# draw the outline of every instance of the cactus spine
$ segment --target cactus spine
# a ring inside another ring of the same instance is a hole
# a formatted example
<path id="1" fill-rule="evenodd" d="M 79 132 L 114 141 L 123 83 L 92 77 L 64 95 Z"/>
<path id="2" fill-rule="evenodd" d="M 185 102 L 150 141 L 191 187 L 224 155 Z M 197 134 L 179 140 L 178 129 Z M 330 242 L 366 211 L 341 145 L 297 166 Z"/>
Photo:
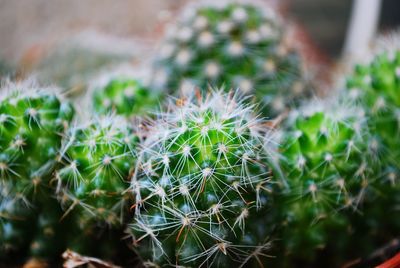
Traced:
<path id="1" fill-rule="evenodd" d="M 180 88 L 184 94 L 193 90 L 198 87 L 206 91 L 209 85 L 217 87 L 225 85 L 227 89 L 238 88 L 245 94 L 254 94 L 256 98 L 265 108 L 264 113 L 269 116 L 273 116 L 281 112 L 306 95 L 302 78 L 302 61 L 299 55 L 288 43 L 285 36 L 286 31 L 277 15 L 270 7 L 249 3 L 244 4 L 236 1 L 221 5 L 204 4 L 189 6 L 175 26 L 166 37 L 156 58 L 153 86 L 168 89 L 171 93 Z"/>

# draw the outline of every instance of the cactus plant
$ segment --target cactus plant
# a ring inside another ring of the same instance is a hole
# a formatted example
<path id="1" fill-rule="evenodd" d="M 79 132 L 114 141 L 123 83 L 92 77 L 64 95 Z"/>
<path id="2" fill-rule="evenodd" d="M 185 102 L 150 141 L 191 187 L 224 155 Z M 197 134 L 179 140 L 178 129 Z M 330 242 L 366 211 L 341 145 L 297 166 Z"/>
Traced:
<path id="1" fill-rule="evenodd" d="M 400 150 L 395 149 L 400 145 L 399 137 L 400 135 L 400 97 L 399 93 L 400 89 L 400 50 L 382 52 L 373 58 L 371 63 L 364 65 L 360 64 L 355 67 L 354 74 L 348 77 L 347 82 L 348 93 L 345 96 L 352 98 L 360 103 L 365 107 L 368 114 L 370 127 L 375 139 L 379 152 L 383 156 L 382 161 L 386 162 L 387 168 L 385 173 L 387 182 L 392 185 L 399 184 L 399 168 Z"/>
<path id="2" fill-rule="evenodd" d="M 198 96 L 197 104 L 194 99 L 177 100 L 177 104 L 171 106 L 168 113 L 162 114 L 148 134 L 147 140 L 142 144 L 134 177 L 132 183 L 132 188 L 136 195 L 135 212 L 135 220 L 131 227 L 135 243 L 143 259 L 157 265 L 172 265 L 198 267 L 227 267 L 234 264 L 238 265 L 248 263 L 253 256 L 257 261 L 262 257 L 269 245 L 268 239 L 272 226 L 268 224 L 269 216 L 268 209 L 272 203 L 270 196 L 271 179 L 272 134 L 264 122 L 253 115 L 253 106 L 246 105 L 237 94 L 225 94 L 218 91 L 214 91 L 206 97 Z"/>
<path id="3" fill-rule="evenodd" d="M 358 241 L 347 241 L 349 248 L 356 243 L 362 245 L 363 253 L 366 254 L 387 243 L 397 236 L 400 225 L 400 152 L 399 148 L 400 144 L 400 52 L 398 44 L 392 40 L 389 46 L 372 55 L 370 62 L 356 65 L 352 74 L 347 77 L 346 90 L 343 94 L 343 98 L 351 98 L 364 107 L 368 117 L 368 123 L 373 137 L 374 147 L 380 157 L 380 170 L 377 174 L 379 182 L 374 197 L 367 200 L 363 210 L 363 217 L 355 217 L 352 221 L 357 222 Z"/>
<path id="4" fill-rule="evenodd" d="M 44 90 L 21 87 L 18 85 L 10 85 L 11 91 L 4 94 L 0 99 L 0 178 L 2 184 L 10 184 L 15 193 L 20 193 L 31 200 L 35 194 L 37 198 L 41 198 L 39 192 L 49 184 L 50 175 L 54 168 L 61 143 L 61 136 L 68 126 L 74 112 L 72 107 L 69 103 L 61 101 L 57 95 Z M 10 90 L 3 89 L 5 92 Z"/>
<path id="5" fill-rule="evenodd" d="M 29 253 L 31 257 L 51 258 L 58 254 L 61 249 L 62 242 L 55 244 L 56 227 L 61 226 L 58 222 L 61 209 L 53 195 L 51 188 L 51 176 L 56 164 L 61 142 L 62 135 L 72 118 L 74 113 L 73 109 L 68 102 L 64 102 L 60 96 L 50 90 L 40 89 L 26 82 L 19 84 L 8 83 L 2 90 L 2 95 L 0 99 L 0 177 L 1 192 L 0 203 L 1 224 L 0 239 L 2 246 L 0 250 L 0 255 L 7 256 L 9 252 L 27 251 L 27 247 L 30 245 Z"/>
<path id="6" fill-rule="evenodd" d="M 206 4 L 190 5 L 166 37 L 156 57 L 152 86 L 168 90 L 172 93 L 177 93 L 173 90 L 180 89 L 184 93 L 192 91 L 196 87 L 206 90 L 209 85 L 219 87 L 225 85 L 226 89 L 238 88 L 245 94 L 254 94 L 257 100 L 265 106 L 264 115 L 273 116 L 281 112 L 307 95 L 303 73 L 302 59 L 286 38 L 288 34 L 279 17 L 271 7 L 250 2 L 242 3 L 238 1 L 218 1 L 217 4 Z"/>
<path id="7" fill-rule="evenodd" d="M 102 115 L 106 115 L 114 112 L 116 114 L 128 117 L 141 115 L 145 115 L 155 109 L 158 102 L 158 94 L 154 91 L 145 87 L 137 80 L 125 77 L 116 77 L 111 79 L 105 86 L 95 89 L 93 93 L 93 107 L 95 112 Z"/>
<path id="8" fill-rule="evenodd" d="M 283 215 L 282 242 L 289 265 L 295 265 L 289 261 L 304 261 L 309 264 L 317 258 L 318 250 L 328 247 L 340 247 L 340 235 L 346 235 L 347 227 L 350 227 L 349 218 L 342 211 L 347 210 L 353 213 L 358 210 L 365 198 L 373 191 L 376 180 L 375 170 L 377 157 L 373 141 L 370 137 L 365 114 L 362 108 L 333 100 L 331 104 L 327 101 L 310 102 L 305 107 L 294 112 L 288 121 L 289 127 L 282 137 L 282 157 L 281 166 L 289 187 L 282 196 L 280 202 Z M 334 261 L 340 261 L 339 255 Z"/>
<path id="9" fill-rule="evenodd" d="M 58 191 L 62 202 L 68 211 L 78 208 L 80 217 L 80 222 L 92 223 L 96 221 L 102 221 L 114 225 L 120 224 L 126 214 L 131 196 L 128 190 L 130 176 L 135 163 L 135 149 L 138 139 L 131 128 L 123 118 L 111 117 L 93 119 L 88 123 L 81 126 L 72 127 L 64 143 L 61 153 L 62 157 L 62 167 L 56 173 L 56 177 L 59 183 Z"/>

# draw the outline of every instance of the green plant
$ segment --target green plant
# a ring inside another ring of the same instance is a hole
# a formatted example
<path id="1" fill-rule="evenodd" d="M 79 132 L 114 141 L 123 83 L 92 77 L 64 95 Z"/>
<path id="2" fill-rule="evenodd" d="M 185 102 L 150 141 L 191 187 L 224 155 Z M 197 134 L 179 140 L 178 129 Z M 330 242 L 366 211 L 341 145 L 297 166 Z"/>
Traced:
<path id="1" fill-rule="evenodd" d="M 106 85 L 100 88 L 95 88 L 93 95 L 93 108 L 96 113 L 106 115 L 114 112 L 114 113 L 128 117 L 141 115 L 145 115 L 155 109 L 158 103 L 158 94 L 150 89 L 145 87 L 137 80 L 125 77 L 117 77 L 110 79 Z"/>
<path id="2" fill-rule="evenodd" d="M 400 95 L 400 51 L 396 45 L 391 43 L 391 47 L 372 55 L 370 62 L 356 65 L 346 81 L 346 89 L 343 93 L 343 98 L 351 98 L 365 109 L 368 120 L 368 124 L 372 135 L 374 148 L 379 156 L 380 164 L 380 169 L 377 173 L 378 182 L 374 196 L 368 199 L 364 206 L 363 215 L 358 217 L 353 217 L 352 221 L 357 223 L 356 233 L 360 239 L 346 242 L 350 248 L 356 243 L 360 244 L 364 254 L 367 254 L 387 243 L 397 236 L 400 225 L 400 149 Z"/>
<path id="3" fill-rule="evenodd" d="M 312 102 L 292 114 L 287 121 L 288 129 L 284 132 L 281 145 L 282 151 L 281 166 L 288 185 L 280 199 L 280 210 L 283 214 L 282 243 L 284 254 L 290 257 L 286 259 L 289 267 L 303 261 L 309 264 L 314 262 L 318 256 L 318 252 L 330 247 L 336 250 L 333 254 L 340 252 L 341 240 L 351 225 L 349 218 L 343 211 L 354 213 L 361 207 L 365 199 L 373 192 L 377 178 L 376 177 L 377 153 L 374 147 L 374 142 L 371 138 L 364 110 L 360 107 L 349 105 L 334 99 L 331 104 L 327 101 Z M 341 258 L 337 255 L 335 260 L 330 259 L 325 261 L 340 265 Z"/>
<path id="4" fill-rule="evenodd" d="M 74 110 L 68 102 L 64 102 L 60 96 L 48 89 L 41 89 L 26 82 L 19 84 L 8 84 L 2 89 L 3 94 L 0 98 L 0 190 L 0 210 L 1 222 L 0 241 L 2 245 L 0 249 L 0 255 L 6 256 L 10 252 L 26 251 L 30 245 L 29 255 L 33 257 L 46 258 L 54 258 L 62 249 L 62 242 L 55 243 L 55 238 L 59 227 L 58 220 L 62 210 L 52 196 L 53 195 L 51 182 L 52 174 L 57 163 L 62 136 L 67 128 L 74 114 Z"/>
<path id="5" fill-rule="evenodd" d="M 71 128 L 61 150 L 62 159 L 62 167 L 56 173 L 56 177 L 59 182 L 59 190 L 61 200 L 68 212 L 76 208 L 79 212 L 79 218 L 81 222 L 92 223 L 98 221 L 106 222 L 112 225 L 118 225 L 122 223 L 128 209 L 131 195 L 128 190 L 131 173 L 136 161 L 135 151 L 138 139 L 133 130 L 123 118 L 113 117 L 108 117 L 93 120 L 84 125 Z"/>
<path id="6" fill-rule="evenodd" d="M 279 17 L 270 7 L 251 3 L 225 2 L 221 6 L 218 0 L 218 4 L 201 4 L 188 7 L 177 23 L 166 36 L 156 58 L 152 87 L 166 89 L 171 93 L 176 93 L 179 88 L 184 94 L 192 92 L 197 87 L 207 92 L 209 85 L 217 87 L 225 86 L 226 89 L 240 89 L 242 93 L 255 95 L 257 102 L 261 103 L 265 115 L 274 116 L 295 104 L 307 95 L 303 73 L 302 60 L 299 54 L 290 44 L 286 35 L 288 34 Z"/>
<path id="7" fill-rule="evenodd" d="M 252 260 L 260 261 L 270 244 L 268 240 L 273 224 L 269 224 L 270 214 L 268 210 L 272 204 L 271 194 L 271 177 L 272 131 L 263 124 L 266 123 L 253 115 L 253 106 L 246 105 L 237 94 L 226 94 L 219 92 L 211 92 L 207 97 L 190 100 L 177 100 L 177 105 L 172 105 L 167 113 L 154 122 L 154 126 L 149 132 L 146 141 L 142 144 L 136 171 L 133 178 L 132 187 L 136 195 L 135 220 L 131 227 L 135 242 L 144 261 L 149 261 L 157 265 L 174 265 L 195 267 L 241 265 L 247 264 Z"/>

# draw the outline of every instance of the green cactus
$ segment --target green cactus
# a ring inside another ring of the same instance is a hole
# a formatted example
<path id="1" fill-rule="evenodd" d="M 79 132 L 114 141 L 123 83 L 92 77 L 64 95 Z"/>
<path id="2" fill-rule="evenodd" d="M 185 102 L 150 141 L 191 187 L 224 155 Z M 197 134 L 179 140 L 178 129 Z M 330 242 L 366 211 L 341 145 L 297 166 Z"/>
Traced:
<path id="1" fill-rule="evenodd" d="M 62 239 L 56 239 L 57 227 L 63 225 L 58 223 L 61 212 L 61 208 L 53 197 L 53 192 L 51 188 L 51 178 L 57 162 L 62 136 L 73 116 L 74 112 L 69 103 L 65 102 L 54 92 L 30 86 L 27 81 L 26 84 L 9 84 L 4 88 L 0 100 L 0 184 L 1 188 L 0 207 L 1 224 L 0 239 L 1 244 L 0 255 L 7 257 L 10 252 L 26 252 L 29 256 L 46 259 L 56 257 L 62 249 Z"/>
<path id="2" fill-rule="evenodd" d="M 391 48 L 374 55 L 369 63 L 356 65 L 352 74 L 347 77 L 346 90 L 343 94 L 343 98 L 350 98 L 363 106 L 368 117 L 368 122 L 373 138 L 373 145 L 379 155 L 381 171 L 377 174 L 379 183 L 376 187 L 375 196 L 368 199 L 363 208 L 363 215 L 359 217 L 353 217 L 353 221 L 357 222 L 356 232 L 359 239 L 347 241 L 348 246 L 352 248 L 355 243 L 362 245 L 362 253 L 366 255 L 397 237 L 400 226 L 400 153 L 400 102 L 400 50 L 396 48 Z"/>
<path id="3" fill-rule="evenodd" d="M 388 51 L 375 56 L 370 64 L 356 66 L 353 75 L 349 76 L 347 80 L 348 93 L 345 95 L 361 103 L 364 106 L 369 118 L 369 123 L 371 131 L 374 135 L 377 149 L 386 165 L 386 181 L 390 184 L 394 185 L 399 184 L 400 154 L 400 150 L 395 149 L 400 146 L 400 55 L 400 50 L 396 50 L 392 52 Z"/>
<path id="4" fill-rule="evenodd" d="M 106 115 L 114 112 L 114 113 L 128 117 L 142 115 L 150 112 L 156 108 L 158 103 L 158 94 L 150 89 L 143 86 L 139 81 L 125 77 L 115 77 L 109 81 L 104 87 L 95 89 L 93 95 L 93 107 L 95 112 L 99 114 Z"/>
<path id="5" fill-rule="evenodd" d="M 276 115 L 306 96 L 304 81 L 302 71 L 302 61 L 295 49 L 289 46 L 285 36 L 286 32 L 278 16 L 267 6 L 259 6 L 250 2 L 246 4 L 231 2 L 221 6 L 202 4 L 192 7 L 191 5 L 166 37 L 155 60 L 155 69 L 152 81 L 153 87 L 166 89 L 173 93 L 179 88 L 184 93 L 198 87 L 205 90 L 210 86 L 239 89 L 246 94 L 254 94 L 258 102 L 265 106 L 264 114 L 271 117 Z"/>
<path id="6" fill-rule="evenodd" d="M 346 235 L 346 230 L 350 225 L 349 219 L 343 211 L 347 210 L 351 213 L 355 213 L 366 199 L 373 191 L 377 179 L 375 174 L 377 155 L 374 149 L 374 143 L 370 136 L 365 115 L 362 108 L 338 102 L 329 103 L 325 102 L 309 102 L 306 107 L 295 112 L 289 120 L 289 129 L 283 134 L 282 147 L 282 157 L 281 166 L 289 187 L 283 195 L 279 203 L 284 216 L 283 221 L 282 238 L 283 253 L 291 257 L 286 258 L 289 267 L 297 262 L 303 261 L 309 264 L 316 260 L 318 252 L 328 247 L 339 247 L 341 235 Z M 338 255 L 334 261 L 342 260 Z M 334 256 L 338 252 L 329 252 Z"/>
<path id="7" fill-rule="evenodd" d="M 259 260 L 269 246 L 268 237 L 274 224 L 268 224 L 269 216 L 268 209 L 272 203 L 269 192 L 272 184 L 270 180 L 270 152 L 272 133 L 252 113 L 253 106 L 245 105 L 237 95 L 229 95 L 213 91 L 208 97 L 194 101 L 178 100 L 178 104 L 154 123 L 154 128 L 149 131 L 147 139 L 142 145 L 132 187 L 136 194 L 135 221 L 131 226 L 135 242 L 144 261 L 149 261 L 157 265 L 172 265 L 198 267 L 231 267 L 230 265 L 248 264 L 252 260 Z"/>
<path id="8" fill-rule="evenodd" d="M 54 93 L 50 93 L 43 90 L 19 88 L 19 85 L 11 85 L 12 91 L 0 99 L 0 146 L 1 150 L 0 157 L 0 180 L 2 184 L 10 184 L 14 193 L 23 193 L 28 200 L 33 200 L 35 193 L 37 198 L 41 198 L 39 192 L 49 186 L 50 175 L 54 168 L 61 143 L 61 135 L 66 129 L 74 113 L 73 109 L 69 103 L 61 101 Z"/>
<path id="9" fill-rule="evenodd" d="M 111 117 L 95 119 L 85 125 L 71 128 L 68 136 L 65 140 L 62 152 L 63 167 L 56 172 L 56 177 L 59 182 L 59 187 L 58 191 L 63 198 L 61 200 L 68 211 L 78 208 L 80 221 L 93 224 L 93 221 L 102 221 L 114 225 L 120 224 L 128 209 L 131 196 L 128 190 L 130 177 L 135 163 L 135 148 L 138 140 L 133 131 L 122 118 Z"/>

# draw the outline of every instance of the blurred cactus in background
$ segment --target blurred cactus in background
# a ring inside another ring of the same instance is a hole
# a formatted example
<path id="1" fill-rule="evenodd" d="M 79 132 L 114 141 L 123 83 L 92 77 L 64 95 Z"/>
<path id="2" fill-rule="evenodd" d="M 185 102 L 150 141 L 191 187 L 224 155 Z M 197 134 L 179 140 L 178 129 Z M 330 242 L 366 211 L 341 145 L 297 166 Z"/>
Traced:
<path id="1" fill-rule="evenodd" d="M 382 246 L 399 235 L 400 225 L 400 122 L 400 52 L 397 39 L 389 41 L 385 39 L 386 46 L 377 53 L 373 54 L 369 63 L 356 65 L 352 74 L 347 77 L 347 91 L 343 92 L 344 98 L 351 98 L 365 108 L 372 137 L 372 147 L 379 157 L 379 171 L 376 175 L 377 184 L 374 197 L 367 200 L 364 207 L 362 216 L 352 219 L 356 226 L 355 232 L 359 238 L 356 243 L 360 244 L 360 254 L 366 254 L 375 250 L 378 245 Z M 354 241 L 347 241 L 350 247 L 354 245 Z"/>
<path id="2" fill-rule="evenodd" d="M 95 89 L 93 93 L 93 107 L 95 112 L 101 115 L 105 115 L 113 113 L 127 117 L 137 116 L 149 114 L 153 111 L 155 112 L 159 103 L 160 94 L 142 85 L 142 83 L 134 79 L 126 77 L 116 77 L 109 80 L 107 84 L 102 87 Z"/>
<path id="3" fill-rule="evenodd" d="M 288 129 L 283 133 L 281 166 L 289 186 L 279 203 L 284 216 L 283 223 L 282 244 L 284 248 L 288 267 L 304 262 L 313 263 L 317 257 L 319 252 L 333 244 L 339 245 L 341 234 L 346 233 L 346 227 L 350 226 L 347 215 L 342 212 L 347 209 L 352 213 L 356 212 L 372 189 L 376 179 L 374 174 L 377 157 L 370 135 L 364 111 L 361 107 L 354 106 L 350 103 L 342 103 L 334 99 L 330 101 L 315 101 L 307 104 L 299 110 L 293 112 L 288 121 Z M 333 233 L 336 239 L 333 243 Z M 335 261 L 340 261 L 338 257 Z"/>
<path id="4" fill-rule="evenodd" d="M 173 27 L 167 33 L 155 60 L 155 67 L 152 87 L 161 88 L 175 94 L 180 89 L 183 94 L 193 91 L 197 87 L 205 91 L 211 86 L 219 87 L 223 86 L 227 89 L 240 89 L 242 93 L 255 95 L 256 99 L 263 108 L 264 115 L 274 116 L 283 111 L 308 95 L 301 57 L 293 45 L 295 41 L 290 39 L 288 30 L 274 10 L 268 6 L 251 1 L 241 2 L 218 1 L 218 3 L 203 2 L 196 4 L 189 5 Z"/>
<path id="5" fill-rule="evenodd" d="M 197 267 L 228 267 L 232 265 L 249 265 L 263 257 L 270 244 L 268 239 L 274 223 L 269 223 L 270 215 L 268 210 L 272 205 L 271 192 L 271 167 L 273 134 L 263 121 L 257 118 L 253 113 L 253 106 L 246 105 L 237 94 L 225 94 L 218 91 L 209 93 L 205 98 L 177 100 L 177 104 L 170 107 L 168 113 L 162 114 L 148 134 L 148 138 L 141 146 L 137 168 L 132 184 L 136 197 L 136 213 L 135 220 L 131 226 L 134 236 L 134 242 L 144 261 L 148 261 L 160 266 L 168 264 L 173 265 Z"/>
<path id="6" fill-rule="evenodd" d="M 53 83 L 67 91 L 69 96 L 74 97 L 82 95 L 86 90 L 91 81 L 100 71 L 109 70 L 123 63 L 132 63 L 135 59 L 139 44 L 135 44 L 132 40 L 127 40 L 106 35 L 96 32 L 89 31 L 83 32 L 69 39 L 60 41 L 52 47 L 46 49 L 46 51 L 39 59 L 27 65 L 32 65 L 32 71 L 37 74 L 39 81 L 46 84 Z"/>

